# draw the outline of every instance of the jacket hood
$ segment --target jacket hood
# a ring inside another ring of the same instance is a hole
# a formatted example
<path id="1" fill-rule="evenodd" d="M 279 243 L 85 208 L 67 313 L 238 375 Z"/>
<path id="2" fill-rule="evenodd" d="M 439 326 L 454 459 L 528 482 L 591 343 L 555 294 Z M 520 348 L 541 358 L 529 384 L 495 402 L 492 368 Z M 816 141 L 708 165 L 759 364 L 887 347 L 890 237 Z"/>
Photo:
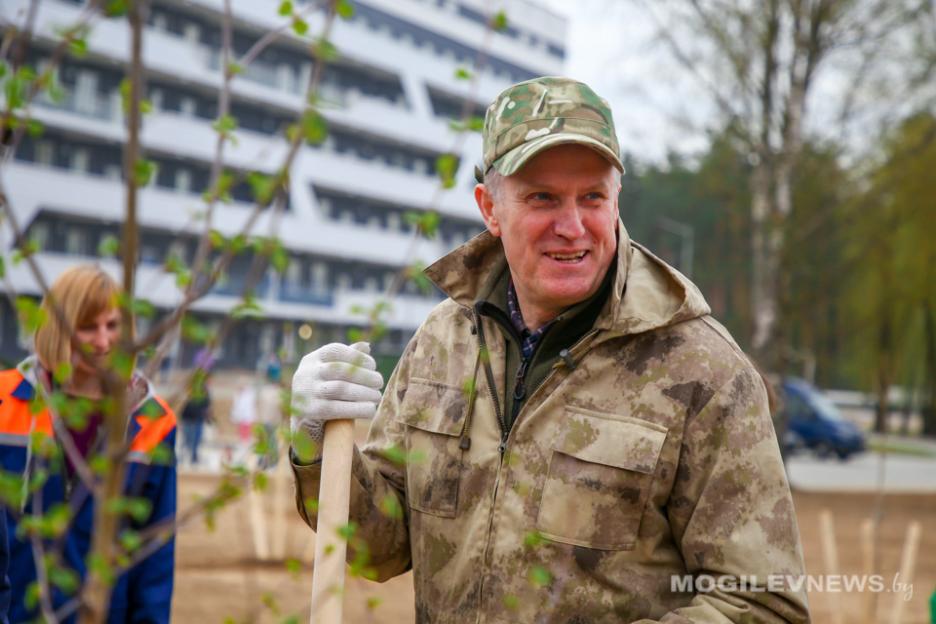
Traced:
<path id="1" fill-rule="evenodd" d="M 606 330 L 614 335 L 630 335 L 664 327 L 709 314 L 710 309 L 698 288 L 678 271 L 658 258 L 642 246 L 630 240 L 622 221 L 619 218 L 617 226 L 618 243 L 614 282 L 611 293 L 595 323 L 596 328 Z M 494 272 L 498 272 L 507 264 L 501 240 L 485 231 L 440 259 L 426 269 L 424 274 L 459 305 L 470 307 L 486 294 L 482 290 Z"/>

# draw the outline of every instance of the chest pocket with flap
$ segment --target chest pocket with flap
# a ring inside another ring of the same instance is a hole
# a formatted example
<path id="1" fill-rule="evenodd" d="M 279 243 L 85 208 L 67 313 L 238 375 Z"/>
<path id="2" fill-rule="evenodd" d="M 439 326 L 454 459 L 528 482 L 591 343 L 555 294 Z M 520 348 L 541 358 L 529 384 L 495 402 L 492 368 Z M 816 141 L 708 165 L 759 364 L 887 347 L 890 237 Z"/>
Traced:
<path id="1" fill-rule="evenodd" d="M 537 520 L 537 528 L 544 537 L 555 541 L 604 550 L 625 550 L 633 548 L 650 491 L 654 474 L 667 431 L 663 426 L 633 418 L 592 413 L 576 408 L 567 408 L 562 431 L 553 447 Z"/>
<path id="2" fill-rule="evenodd" d="M 407 425 L 406 490 L 407 503 L 411 509 L 443 517 L 452 517 L 456 515 L 459 483 L 462 471 L 463 451 L 458 447 L 467 411 L 467 397 L 461 388 L 456 388 L 443 383 L 412 377 L 401 407 L 403 422 Z"/>

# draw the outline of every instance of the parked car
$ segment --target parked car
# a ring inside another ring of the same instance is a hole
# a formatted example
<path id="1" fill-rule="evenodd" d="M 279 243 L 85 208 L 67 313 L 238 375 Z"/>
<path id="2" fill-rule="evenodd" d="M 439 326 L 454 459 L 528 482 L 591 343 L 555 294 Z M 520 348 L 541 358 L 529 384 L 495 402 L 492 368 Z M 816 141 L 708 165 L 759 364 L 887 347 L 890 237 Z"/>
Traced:
<path id="1" fill-rule="evenodd" d="M 786 421 L 786 431 L 783 437 L 785 449 L 788 453 L 804 448 L 813 450 L 819 457 L 828 457 L 835 455 L 844 460 L 853 454 L 865 450 L 866 446 L 865 436 L 855 424 L 844 419 L 835 405 L 815 387 L 802 379 L 788 378 L 782 384 L 784 405 L 783 409 Z"/>

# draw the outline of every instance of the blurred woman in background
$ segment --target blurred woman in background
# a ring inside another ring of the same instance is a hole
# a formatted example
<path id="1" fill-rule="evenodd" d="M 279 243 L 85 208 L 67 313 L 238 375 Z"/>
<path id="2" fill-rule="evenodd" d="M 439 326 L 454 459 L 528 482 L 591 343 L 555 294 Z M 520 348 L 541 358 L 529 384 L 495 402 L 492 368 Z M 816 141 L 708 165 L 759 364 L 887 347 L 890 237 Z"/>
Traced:
<path id="1" fill-rule="evenodd" d="M 6 502 L 12 600 L 9 610 L 10 622 L 34 621 L 45 610 L 57 610 L 80 594 L 94 530 L 93 480 L 98 478 L 88 464 L 105 449 L 105 410 L 109 397 L 105 380 L 121 338 L 121 313 L 117 304 L 120 288 L 99 266 L 84 265 L 68 269 L 56 280 L 42 304 L 44 320 L 35 334 L 35 354 L 13 369 L 0 372 L 0 463 L 5 471 L 23 476 L 21 493 Z M 141 512 L 122 517 L 120 531 L 140 531 L 153 524 L 173 520 L 176 510 L 175 415 L 139 372 L 132 373 L 126 390 L 133 414 L 125 424 L 130 445 L 124 495 L 145 499 Z M 112 594 L 108 622 L 169 622 L 173 583 L 174 545 L 170 540 L 117 577 Z M 32 541 L 28 535 L 17 535 L 17 528 L 26 517 L 41 517 L 55 507 L 68 510 L 68 521 L 59 536 Z M 37 555 L 42 553 L 61 570 L 39 604 L 29 588 L 37 579 Z M 58 620 L 65 622 L 74 620 L 74 615 Z M 77 582 L 60 582 L 68 577 Z"/>

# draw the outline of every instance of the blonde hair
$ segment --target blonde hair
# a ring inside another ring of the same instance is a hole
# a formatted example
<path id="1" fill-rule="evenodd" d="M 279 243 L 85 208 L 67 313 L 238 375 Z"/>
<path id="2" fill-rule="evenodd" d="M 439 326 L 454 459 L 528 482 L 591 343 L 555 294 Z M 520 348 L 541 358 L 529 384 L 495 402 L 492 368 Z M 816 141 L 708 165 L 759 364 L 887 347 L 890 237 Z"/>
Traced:
<path id="1" fill-rule="evenodd" d="M 46 370 L 55 371 L 63 364 L 72 362 L 72 341 L 68 331 L 74 331 L 83 324 L 93 321 L 99 314 L 116 306 L 120 289 L 117 283 L 97 265 L 81 265 L 68 269 L 57 278 L 40 305 L 45 314 L 45 321 L 36 332 L 34 339 L 36 353 L 41 364 Z M 54 312 L 53 303 L 61 312 L 62 319 Z"/>

